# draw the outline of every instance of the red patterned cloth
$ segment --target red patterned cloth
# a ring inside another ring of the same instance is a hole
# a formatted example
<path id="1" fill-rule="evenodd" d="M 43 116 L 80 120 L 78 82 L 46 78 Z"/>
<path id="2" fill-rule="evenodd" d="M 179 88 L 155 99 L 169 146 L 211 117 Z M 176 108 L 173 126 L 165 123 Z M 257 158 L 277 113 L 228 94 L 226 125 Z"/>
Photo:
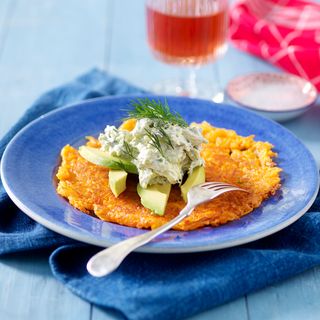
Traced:
<path id="1" fill-rule="evenodd" d="M 230 37 L 233 44 L 238 48 L 262 58 L 275 65 L 287 71 L 309 80 L 320 90 L 320 3 L 315 3 L 310 1 L 298 0 L 241 0 L 236 2 L 230 11 Z"/>

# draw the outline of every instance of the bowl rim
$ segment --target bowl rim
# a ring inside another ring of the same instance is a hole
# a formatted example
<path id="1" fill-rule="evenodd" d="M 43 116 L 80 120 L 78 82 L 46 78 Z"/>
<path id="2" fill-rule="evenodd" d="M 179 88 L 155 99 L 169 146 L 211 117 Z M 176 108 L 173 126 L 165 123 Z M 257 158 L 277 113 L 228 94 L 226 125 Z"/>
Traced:
<path id="1" fill-rule="evenodd" d="M 252 110 L 257 111 L 269 113 L 271 114 L 288 113 L 292 114 L 292 113 L 305 111 L 314 105 L 318 97 L 318 92 L 315 86 L 310 81 L 296 75 L 286 73 L 270 72 L 254 72 L 238 76 L 230 80 L 227 85 L 225 91 L 226 94 L 231 100 L 239 105 Z M 246 104 L 235 98 L 230 92 L 230 88 L 233 82 L 237 80 L 242 80 L 248 78 L 254 77 L 257 76 L 278 77 L 290 79 L 296 81 L 306 84 L 304 85 L 309 84 L 311 88 L 310 89 L 312 100 L 307 104 L 296 107 L 289 109 L 284 109 L 272 110 L 261 108 L 255 107 L 251 105 Z"/>

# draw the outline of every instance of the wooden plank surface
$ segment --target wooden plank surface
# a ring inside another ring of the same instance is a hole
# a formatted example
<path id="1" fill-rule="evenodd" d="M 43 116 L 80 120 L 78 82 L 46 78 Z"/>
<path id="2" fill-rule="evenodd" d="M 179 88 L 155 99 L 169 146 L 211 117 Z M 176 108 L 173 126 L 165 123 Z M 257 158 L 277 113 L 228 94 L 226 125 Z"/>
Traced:
<path id="1" fill-rule="evenodd" d="M 109 61 L 109 71 L 139 86 L 150 89 L 153 83 L 157 81 L 168 71 L 171 72 L 171 68 L 167 68 L 160 63 L 154 60 L 147 45 L 145 29 L 145 20 L 144 1 L 138 0 L 134 1 L 126 0 L 114 1 L 112 40 Z"/>
<path id="2" fill-rule="evenodd" d="M 96 0 L 93 6 L 90 0 L 46 1 L 14 1 L 14 7 L 10 1 L 0 2 L 0 27 L 5 23 L 5 32 L 0 33 L 0 43 L 4 43 L 0 58 L 0 104 L 1 108 L 0 125 L 0 136 L 9 129 L 36 97 L 44 91 L 67 81 L 95 66 L 101 67 L 105 65 L 110 32 L 110 17 L 109 2 L 102 0 Z M 71 319 L 88 320 L 91 316 L 91 305 L 87 302 L 74 295 L 52 277 L 48 264 L 48 254 L 24 254 L 0 258 L 0 320 L 23 320 L 27 319 L 40 320 Z"/>
<path id="3" fill-rule="evenodd" d="M 79 74 L 87 71 L 93 67 L 103 67 L 105 63 L 110 33 L 109 31 L 111 21 L 108 17 L 110 13 L 110 2 L 102 0 L 96 0 L 93 5 L 90 0 L 76 1 L 78 0 L 36 1 L 21 0 L 17 1 L 7 27 L 5 43 L 0 59 L 0 87 L 1 105 L 0 136 L 2 136 L 12 123 L 18 119 L 27 107 L 43 92 L 72 79 Z"/>
<path id="4" fill-rule="evenodd" d="M 3 52 L 3 51 L 7 37 L 9 26 L 13 11 L 14 11 L 15 1 L 5 0 L 4 0 L 0 2 L 0 59 Z"/>
<path id="5" fill-rule="evenodd" d="M 28 319 L 37 320 L 75 319 L 80 320 L 86 320 L 90 319 L 91 305 L 71 293 L 60 283 L 53 278 L 48 263 L 49 254 L 41 253 L 37 254 L 22 254 L 1 258 L 0 269 L 0 319 L 5 320 L 24 320 Z"/>
<path id="6" fill-rule="evenodd" d="M 249 314 L 249 319 L 270 320 L 268 319 L 279 320 L 287 320 L 296 319 L 311 320 L 320 319 L 320 306 L 319 302 L 320 292 L 320 268 L 318 267 L 306 272 L 300 276 L 285 281 L 280 284 L 276 284 L 258 292 L 250 295 L 248 298 Z"/>
<path id="7" fill-rule="evenodd" d="M 115 74 L 147 89 L 160 80 L 175 76 L 179 70 L 162 64 L 153 58 L 145 41 L 144 14 L 144 0 L 121 0 L 117 1 L 105 0 L 97 0 L 93 2 L 88 0 L 49 1 L 25 0 L 1 0 L 0 5 L 0 138 L 39 94 L 70 79 L 94 66 L 104 67 Z M 76 297 L 51 276 L 47 261 L 48 253 L 11 255 L 0 259 L 0 320 L 31 319 L 91 319 L 100 320 L 123 319 L 119 314 L 102 310 Z M 232 320 L 297 319 L 319 319 L 320 277 L 320 269 L 316 268 L 299 276 L 211 310 L 192 318 L 193 320 L 216 319 Z M 233 77 L 247 72 L 276 70 L 268 64 L 238 51 L 231 47 L 225 58 L 218 62 L 216 79 L 222 87 Z M 315 108 L 302 117 L 285 125 L 304 140 L 320 161 L 319 135 L 320 111 Z"/>

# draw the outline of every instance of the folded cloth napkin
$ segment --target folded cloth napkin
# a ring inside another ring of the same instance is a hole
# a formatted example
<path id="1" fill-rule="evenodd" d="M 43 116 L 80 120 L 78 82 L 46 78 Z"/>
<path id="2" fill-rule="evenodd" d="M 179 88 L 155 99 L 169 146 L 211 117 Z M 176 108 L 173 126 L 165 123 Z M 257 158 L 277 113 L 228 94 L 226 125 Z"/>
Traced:
<path id="1" fill-rule="evenodd" d="M 145 91 L 96 69 L 94 69 L 72 82 L 52 90 L 42 95 L 26 112 L 23 116 L 4 137 L 0 142 L 0 159 L 6 146 L 16 133 L 31 121 L 50 111 L 66 105 L 88 99 L 111 95 L 115 95 L 140 93 L 144 93 Z M 12 202 L 4 190 L 2 183 L 0 181 L 0 254 L 53 247 L 68 243 L 73 243 L 74 241 L 49 230 L 30 219 L 19 210 Z"/>
<path id="2" fill-rule="evenodd" d="M 85 245 L 59 235 L 43 227 L 26 216 L 12 203 L 0 184 L 0 254 L 44 248 L 53 248 L 49 262 L 54 276 L 63 283 L 73 292 L 88 301 L 108 309 L 117 310 L 126 318 L 135 320 L 150 319 L 183 319 L 266 286 L 304 271 L 320 263 L 320 196 L 315 202 L 309 212 L 291 226 L 267 238 L 239 247 L 204 253 L 163 255 L 132 253 L 114 273 L 104 278 L 94 278 L 86 272 L 86 263 L 89 257 L 100 249 L 93 246 Z M 93 70 L 68 84 L 44 94 L 28 111 L 0 143 L 1 151 L 16 132 L 31 120 L 55 108 L 81 100 L 106 95 L 129 93 L 140 93 L 144 91 L 98 70 Z"/>
<path id="3" fill-rule="evenodd" d="M 305 0 L 241 0 L 236 2 L 230 11 L 230 38 L 233 44 L 240 49 L 255 55 L 289 72 L 297 75 L 309 80 L 320 90 L 320 3 L 317 3 Z"/>

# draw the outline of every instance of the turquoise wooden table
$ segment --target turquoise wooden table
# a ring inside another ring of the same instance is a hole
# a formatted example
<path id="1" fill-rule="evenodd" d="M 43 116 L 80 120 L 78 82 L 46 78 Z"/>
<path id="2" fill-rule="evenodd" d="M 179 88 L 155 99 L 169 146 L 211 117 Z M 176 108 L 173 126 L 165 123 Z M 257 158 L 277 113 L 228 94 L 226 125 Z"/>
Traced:
<path id="1" fill-rule="evenodd" d="M 154 60 L 145 42 L 144 13 L 143 0 L 80 0 L 49 0 L 45 1 L 29 0 L 0 0 L 0 138 L 7 131 L 40 93 L 67 81 L 95 66 L 102 68 L 149 90 L 150 84 L 171 75 L 172 69 Z M 34 320 L 67 319 L 90 320 L 122 319 L 118 313 L 104 311 L 82 300 L 71 293 L 52 277 L 48 264 L 48 253 L 21 254 L 0 258 L 0 319 L 5 320 L 30 319 Z M 255 320 L 274 319 L 320 319 L 320 268 L 315 268 L 296 277 L 269 287 L 199 315 L 193 319 Z M 234 76 L 255 71 L 278 71 L 266 63 L 238 51 L 230 47 L 224 59 L 218 62 L 214 72 L 218 82 L 223 87 Z M 313 108 L 302 117 L 284 125 L 292 131 L 307 145 L 320 165 L 320 105 Z"/>

